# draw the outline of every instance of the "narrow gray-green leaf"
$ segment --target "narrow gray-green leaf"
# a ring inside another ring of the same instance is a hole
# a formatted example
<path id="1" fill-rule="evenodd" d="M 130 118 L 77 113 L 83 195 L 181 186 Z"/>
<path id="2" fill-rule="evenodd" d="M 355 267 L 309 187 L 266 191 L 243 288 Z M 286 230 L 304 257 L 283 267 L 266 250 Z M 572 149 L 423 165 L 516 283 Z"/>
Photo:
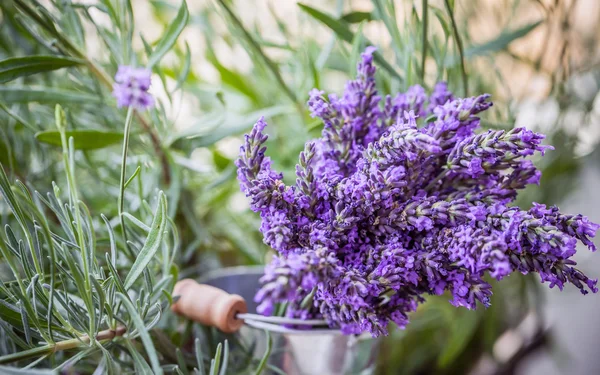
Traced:
<path id="1" fill-rule="evenodd" d="M 51 71 L 67 67 L 83 64 L 83 60 L 74 59 L 69 57 L 59 56 L 40 56 L 13 57 L 0 61 L 0 83 L 4 83 L 21 77 L 43 72 Z"/>
<path id="2" fill-rule="evenodd" d="M 176 351 L 176 355 L 177 361 L 180 371 L 182 374 L 183 375 L 189 375 L 189 371 L 188 371 L 184 356 L 183 355 L 180 348 L 177 348 Z"/>
<path id="3" fill-rule="evenodd" d="M 185 47 L 184 64 L 178 77 L 176 85 L 174 90 L 172 91 L 175 91 L 182 87 L 188 77 L 190 72 L 191 62 L 191 52 L 188 43 L 185 43 Z"/>
<path id="4" fill-rule="evenodd" d="M 124 186 L 126 189 L 132 181 L 137 177 L 141 170 L 141 166 L 138 165 L 138 166 L 134 172 L 125 183 Z"/>
<path id="5" fill-rule="evenodd" d="M 148 233 L 150 232 L 151 228 L 132 215 L 127 212 L 124 212 L 123 215 L 126 218 L 134 224 L 145 232 Z"/>
<path id="6" fill-rule="evenodd" d="M 162 58 L 173 46 L 181 33 L 187 24 L 189 18 L 189 14 L 186 2 L 187 1 L 183 0 L 175 19 L 172 21 L 164 34 L 157 44 L 148 61 L 148 67 L 151 68 L 159 62 Z"/>
<path id="7" fill-rule="evenodd" d="M 342 19 L 338 20 L 331 16 L 321 11 L 307 5 L 298 2 L 298 6 L 306 13 L 315 19 L 321 22 L 331 29 L 343 40 L 349 43 L 351 43 L 353 39 L 353 33 L 348 26 L 346 22 Z"/>
<path id="8" fill-rule="evenodd" d="M 531 23 L 515 30 L 508 30 L 503 32 L 496 38 L 483 44 L 470 47 L 465 52 L 465 57 L 470 57 L 484 55 L 500 51 L 504 49 L 512 42 L 525 36 L 544 22 L 542 21 L 536 21 L 538 22 Z"/>
<path id="9" fill-rule="evenodd" d="M 355 11 L 343 15 L 340 19 L 341 20 L 348 23 L 360 23 L 364 21 L 369 21 L 373 20 L 373 16 L 371 12 L 365 12 Z"/>
<path id="10" fill-rule="evenodd" d="M 194 148 L 209 146 L 226 137 L 243 132 L 251 128 L 254 123 L 262 116 L 266 118 L 291 113 L 295 110 L 290 106 L 273 106 L 241 116 L 232 115 L 228 115 L 218 123 L 214 120 L 215 126 L 210 125 L 202 122 L 195 126 L 181 132 L 174 137 L 172 143 L 174 148 L 182 148 L 186 146 Z"/>
<path id="11" fill-rule="evenodd" d="M 116 269 L 114 264 L 111 262 L 111 258 L 109 254 L 105 252 L 105 255 L 110 274 L 113 276 L 113 279 L 115 283 L 116 288 L 122 293 L 126 293 L 126 291 Z"/>
<path id="12" fill-rule="evenodd" d="M 106 217 L 105 215 L 101 214 L 101 217 L 105 223 L 108 232 L 110 243 L 111 252 L 110 250 L 111 257 L 109 261 L 113 265 L 117 264 L 116 263 L 116 244 L 115 239 L 114 232 L 111 225 L 109 221 Z"/>
<path id="13" fill-rule="evenodd" d="M 352 49 L 350 55 L 350 62 L 349 66 L 350 70 L 350 76 L 352 76 L 356 70 L 356 66 L 360 58 L 360 54 L 361 54 L 364 48 L 364 42 L 363 31 L 364 23 L 360 23 L 360 24 L 354 36 L 354 39 L 352 43 Z"/>
<path id="14" fill-rule="evenodd" d="M 7 375 L 55 375 L 56 373 L 53 369 L 22 369 L 10 366 L 0 366 L 0 373 Z"/>
<path id="15" fill-rule="evenodd" d="M 106 374 L 109 372 L 107 370 L 106 357 L 103 356 L 102 359 L 99 364 L 96 368 L 92 375 L 101 375 Z"/>
<path id="16" fill-rule="evenodd" d="M 260 375 L 263 371 L 266 365 L 271 353 L 272 347 L 272 340 L 269 332 L 265 330 L 267 344 L 266 342 L 266 349 L 264 354 L 260 362 L 259 363 L 257 370 L 255 371 L 255 375 Z"/>
<path id="17" fill-rule="evenodd" d="M 105 360 L 106 366 L 106 370 L 105 374 L 107 375 L 111 375 L 120 373 L 116 360 L 115 360 L 110 352 L 101 345 L 99 346 L 102 351 L 103 355 L 103 360 Z"/>
<path id="18" fill-rule="evenodd" d="M 396 56 L 399 61 L 402 59 L 404 51 L 402 48 L 403 39 L 400 34 L 400 30 L 398 28 L 398 24 L 393 10 L 393 6 L 390 7 L 391 2 L 386 2 L 388 5 L 384 4 L 382 0 L 372 0 L 375 8 L 374 12 L 378 19 L 382 20 L 392 40 L 391 44 Z"/>
<path id="19" fill-rule="evenodd" d="M 228 340 L 224 340 L 224 347 L 222 364 L 221 368 L 219 372 L 219 375 L 227 375 L 228 362 L 229 358 L 229 347 Z"/>
<path id="20" fill-rule="evenodd" d="M 29 348 L 29 345 L 21 338 L 20 334 L 15 333 L 13 330 L 12 326 L 8 324 L 8 323 L 1 319 L 0 320 L 0 329 L 2 329 L 10 338 L 12 340 L 22 349 L 27 348 Z"/>
<path id="21" fill-rule="evenodd" d="M 209 373 L 211 375 L 217 375 L 220 367 L 221 361 L 222 344 L 220 342 L 217 346 L 214 358 L 211 362 L 211 367 Z"/>
<path id="22" fill-rule="evenodd" d="M 321 11 L 301 3 L 297 4 L 302 10 L 334 31 L 337 36 L 347 43 L 351 43 L 354 39 L 354 33 L 350 30 L 349 26 L 345 21 L 337 19 Z M 386 61 L 380 53 L 376 51 L 374 54 L 375 61 L 393 77 L 401 81 L 403 80 L 399 73 Z M 365 39 L 368 45 L 374 45 L 369 40 Z"/>
<path id="23" fill-rule="evenodd" d="M 4 103 L 0 102 L 0 109 L 4 111 L 9 116 L 14 119 L 17 123 L 22 125 L 30 130 L 34 132 L 36 132 L 38 129 L 20 116 L 20 115 L 13 111 L 4 104 Z"/>
<path id="24" fill-rule="evenodd" d="M 136 369 L 136 372 L 140 374 L 151 374 L 152 370 L 146 361 L 141 355 L 134 347 L 128 339 L 126 345 L 133 359 L 134 364 Z"/>
<path id="25" fill-rule="evenodd" d="M 280 73 L 278 65 L 271 59 L 267 56 L 254 36 L 244 26 L 241 20 L 240 20 L 226 0 L 218 0 L 218 2 L 221 6 L 228 14 L 232 22 L 239 30 L 246 41 L 248 46 L 261 58 L 267 69 L 271 71 L 275 78 L 278 84 L 281 88 L 291 100 L 293 102 L 297 104 L 297 98 L 295 92 L 286 83 Z"/>
<path id="26" fill-rule="evenodd" d="M 201 348 L 200 340 L 197 337 L 195 340 L 195 352 L 199 375 L 205 375 L 204 363 L 203 356 Z"/>
<path id="27" fill-rule="evenodd" d="M 142 319 L 138 312 L 127 296 L 126 296 L 121 293 L 116 293 L 129 313 L 131 321 L 138 331 L 140 338 L 146 350 L 146 353 L 150 361 L 154 374 L 163 374 L 157 354 L 157 353 L 149 333 L 146 328 Z"/>
<path id="28" fill-rule="evenodd" d="M 0 164 L 0 192 L 10 208 L 23 230 L 27 233 L 29 229 L 20 205 L 19 205 L 13 192 L 10 183 L 4 169 Z M 19 277 L 17 274 L 15 277 Z"/>
<path id="29" fill-rule="evenodd" d="M 46 104 L 56 104 L 77 103 L 98 104 L 102 102 L 101 98 L 98 96 L 76 91 L 46 87 L 34 86 L 29 87 L 21 86 L 0 86 L 0 96 L 5 103 L 21 103 L 36 102 Z"/>
<path id="30" fill-rule="evenodd" d="M 67 139 L 73 137 L 75 149 L 82 150 L 94 150 L 104 148 L 122 142 L 123 138 L 123 132 L 107 131 L 88 129 L 82 129 L 80 130 L 69 130 L 65 132 Z M 57 146 L 61 146 L 61 136 L 59 130 L 48 130 L 36 133 L 35 137 L 40 142 Z"/>
<path id="31" fill-rule="evenodd" d="M 90 347 L 84 350 L 77 353 L 61 364 L 57 366 L 54 370 L 54 374 L 60 374 L 64 368 L 72 368 L 80 361 L 84 358 L 88 357 L 98 350 L 96 346 L 93 347 Z"/>
<path id="32" fill-rule="evenodd" d="M 158 205 L 156 209 L 153 221 L 150 228 L 150 231 L 142 248 L 130 270 L 130 271 L 125 280 L 125 289 L 128 290 L 144 271 L 160 247 L 163 239 L 167 221 L 167 205 L 164 193 L 161 191 L 159 194 Z"/>
<path id="33" fill-rule="evenodd" d="M 31 345 L 31 339 L 30 328 L 28 319 L 27 314 L 24 309 L 23 306 L 20 306 L 20 312 L 22 320 L 23 328 L 25 335 L 26 342 Z"/>

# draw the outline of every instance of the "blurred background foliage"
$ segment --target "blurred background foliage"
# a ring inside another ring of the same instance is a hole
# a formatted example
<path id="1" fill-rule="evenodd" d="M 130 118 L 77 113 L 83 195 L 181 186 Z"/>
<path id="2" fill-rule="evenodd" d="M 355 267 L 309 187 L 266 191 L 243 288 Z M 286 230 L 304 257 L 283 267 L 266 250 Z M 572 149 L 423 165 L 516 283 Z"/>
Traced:
<path id="1" fill-rule="evenodd" d="M 127 0 L 63 1 L 8 0 L 0 2 L 0 160 L 10 181 L 20 180 L 30 191 L 51 192 L 53 184 L 68 186 L 63 155 L 71 158 L 80 199 L 91 213 L 90 230 L 97 233 L 98 274 L 107 266 L 104 254 L 110 251 L 112 242 L 100 214 L 112 219 L 119 272 L 124 278 L 133 261 L 127 257 L 117 202 L 122 191 L 126 200 L 124 210 L 134 219 L 128 230 L 134 249 L 145 246 L 144 231 L 150 226 L 159 189 L 165 192 L 173 240 L 162 245 L 166 251 L 150 265 L 162 270 L 165 256 L 175 263 L 145 286 L 154 292 L 158 280 L 168 292 L 177 278 L 198 277 L 211 268 L 242 264 L 263 264 L 270 255 L 258 232 L 259 219 L 249 211 L 244 196 L 240 193 L 233 164 L 243 134 L 263 114 L 271 126 L 269 151 L 277 169 L 292 181 L 297 157 L 307 140 L 320 134 L 322 124 L 310 118 L 304 104 L 312 87 L 338 93 L 352 75 L 360 52 L 368 45 L 377 45 L 378 85 L 383 95 L 403 91 L 415 83 L 428 89 L 443 79 L 458 96 L 490 92 L 495 105 L 483 118 L 484 127 L 507 128 L 518 125 L 544 132 L 556 149 L 538 164 L 543 172 L 541 187 L 527 189 L 518 204 L 559 202 L 577 182 L 578 166 L 595 150 L 599 137 L 600 98 L 599 5 L 595 0 L 425 0 L 249 1 L 131 1 Z M 491 309 L 472 312 L 451 307 L 443 297 L 433 298 L 415 313 L 407 330 L 391 333 L 381 351 L 380 374 L 510 373 L 530 351 L 552 342 L 539 317 L 543 304 L 536 287 L 525 277 L 510 277 L 496 290 Z M 158 107 L 133 119 L 126 173 L 131 179 L 126 190 L 120 189 L 120 166 L 126 111 L 117 109 L 110 95 L 112 80 L 119 64 L 145 66 L 150 63 L 154 74 L 151 92 L 157 100 Z M 206 353 L 215 353 L 221 335 L 165 314 L 158 324 L 146 324 L 153 342 L 169 342 L 155 347 L 165 371 L 182 371 L 191 367 L 173 347 L 194 353 L 190 340 L 201 337 Z M 73 151 L 65 150 L 54 121 L 56 103 L 65 109 L 66 136 L 74 136 Z M 79 359 L 84 372 L 91 372 L 105 357 L 101 354 Z M 132 359 L 152 363 L 153 355 L 132 335 L 131 342 L 142 355 Z M 2 328 L 18 335 L 30 329 L 24 322 L 8 322 Z M 36 345 L 13 343 L 0 347 L 4 356 Z M 55 60 L 39 61 L 34 65 L 14 59 L 34 55 L 55 56 Z M 1 204 L 3 224 L 13 224 L 16 219 L 4 200 Z M 111 349 L 124 369 L 142 366 L 116 355 L 120 349 L 118 341 Z M 505 340 L 507 332 L 525 335 L 520 346 Z M 4 264 L 0 271 L 4 283 L 13 278 Z M 18 300 L 9 289 L 2 289 L 4 301 Z M 157 301 L 166 309 L 170 295 L 159 294 Z M 246 359 L 247 369 L 255 369 L 259 359 Z M 49 228 L 61 228 L 61 223 L 48 219 Z M 10 309 L 0 303 L 1 320 Z M 40 363 L 55 366 L 52 356 Z M 63 354 L 66 361 L 76 353 Z M 132 318 L 126 310 L 123 319 Z"/>

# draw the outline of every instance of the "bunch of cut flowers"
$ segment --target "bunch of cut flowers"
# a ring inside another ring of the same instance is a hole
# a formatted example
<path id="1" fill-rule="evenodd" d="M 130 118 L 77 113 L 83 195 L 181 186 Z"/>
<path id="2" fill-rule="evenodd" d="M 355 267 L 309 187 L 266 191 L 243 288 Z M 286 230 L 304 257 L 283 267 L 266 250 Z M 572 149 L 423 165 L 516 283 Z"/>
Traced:
<path id="1" fill-rule="evenodd" d="M 250 200 L 251 209 L 261 214 L 264 242 L 278 253 L 266 268 L 256 300 L 261 314 L 271 315 L 277 303 L 287 302 L 287 317 L 304 319 L 325 319 L 331 327 L 340 328 L 346 335 L 369 331 L 373 336 L 386 335 L 390 321 L 402 328 L 410 322 L 408 315 L 429 295 L 440 295 L 449 290 L 452 305 L 474 309 L 478 303 L 488 307 L 492 290 L 485 276 L 500 280 L 514 272 L 539 274 L 541 281 L 561 289 L 570 282 L 584 294 L 597 291 L 596 283 L 575 267 L 574 255 L 579 241 L 594 251 L 591 239 L 600 227 L 583 216 L 562 214 L 558 208 L 535 203 L 527 211 L 511 204 L 520 189 L 540 181 L 540 172 L 528 158 L 552 148 L 542 144 L 544 136 L 523 128 L 481 131 L 478 114 L 492 106 L 488 95 L 466 98 L 456 98 L 443 82 L 436 85 L 429 96 L 421 86 L 412 86 L 405 93 L 380 98 L 375 83 L 374 48 L 368 47 L 358 65 L 357 79 L 348 82 L 341 97 L 312 90 L 308 104 L 312 116 L 322 119 L 324 126 L 321 138 L 307 142 L 296 169 L 296 184 L 285 186 L 282 174 L 273 170 L 266 149 L 265 121 L 261 118 L 246 137 L 236 164 L 241 188 Z"/>

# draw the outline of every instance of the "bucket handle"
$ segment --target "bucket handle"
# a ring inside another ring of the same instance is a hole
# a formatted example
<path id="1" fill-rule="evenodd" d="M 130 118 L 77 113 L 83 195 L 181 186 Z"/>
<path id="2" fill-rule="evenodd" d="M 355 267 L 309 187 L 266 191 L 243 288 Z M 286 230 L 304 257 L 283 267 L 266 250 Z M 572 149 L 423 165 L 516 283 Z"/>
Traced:
<path id="1" fill-rule="evenodd" d="M 189 319 L 205 325 L 215 327 L 226 333 L 232 333 L 238 331 L 244 323 L 251 326 L 278 332 L 301 333 L 310 333 L 319 334 L 325 331 L 330 332 L 335 331 L 330 329 L 321 329 L 301 330 L 285 327 L 281 325 L 296 325 L 322 327 L 327 327 L 327 321 L 318 319 L 306 320 L 283 317 L 265 316 L 247 313 L 247 304 L 243 297 L 236 294 L 230 294 L 223 290 L 206 284 L 200 284 L 192 279 L 184 279 L 177 282 L 174 288 L 173 295 L 175 300 L 171 307 L 172 311 Z"/>
<path id="2" fill-rule="evenodd" d="M 236 316 L 247 312 L 247 304 L 243 297 L 235 294 L 230 294 L 221 289 L 208 285 L 199 283 L 192 279 L 184 279 L 177 282 L 173 291 L 173 296 L 178 297 L 171 307 L 172 311 L 191 320 L 201 323 L 205 325 L 215 327 L 226 333 L 233 333 L 240 329 L 244 322 Z"/>

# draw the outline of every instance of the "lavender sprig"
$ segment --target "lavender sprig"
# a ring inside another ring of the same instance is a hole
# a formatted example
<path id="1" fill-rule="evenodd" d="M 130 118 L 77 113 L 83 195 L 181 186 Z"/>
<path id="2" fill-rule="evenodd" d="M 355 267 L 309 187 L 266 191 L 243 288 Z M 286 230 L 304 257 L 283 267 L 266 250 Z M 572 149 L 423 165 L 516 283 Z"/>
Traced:
<path id="1" fill-rule="evenodd" d="M 129 66 L 121 65 L 115 76 L 115 83 L 113 86 L 113 96 L 116 98 L 118 107 L 132 107 L 138 110 L 145 110 L 154 107 L 154 98 L 148 93 L 151 83 L 151 70 L 144 68 L 136 68 Z"/>
<path id="2" fill-rule="evenodd" d="M 350 81 L 341 97 L 312 90 L 308 104 L 311 114 L 324 122 L 323 137 L 307 143 L 296 168 L 296 185 L 286 186 L 265 155 L 265 121 L 261 118 L 246 139 L 236 163 L 242 191 L 249 197 L 252 209 L 261 214 L 264 242 L 279 253 L 265 271 L 262 288 L 256 296 L 260 312 L 270 314 L 277 302 L 288 302 L 287 316 L 306 318 L 323 318 L 349 335 L 366 331 L 375 336 L 386 334 L 389 321 L 403 328 L 409 321 L 409 315 L 427 295 L 449 292 L 452 304 L 473 309 L 479 304 L 489 306 L 492 289 L 485 276 L 501 280 L 514 272 L 539 274 L 542 281 L 561 289 L 569 282 L 584 294 L 597 291 L 596 282 L 576 268 L 573 259 L 578 241 L 595 250 L 592 240 L 599 227 L 581 215 L 564 215 L 557 208 L 536 204 L 527 211 L 511 205 L 520 189 L 540 181 L 540 173 L 529 158 L 552 148 L 542 144 L 544 136 L 523 128 L 477 133 L 480 123 L 477 115 L 491 106 L 488 95 L 456 99 L 444 83 L 437 84 L 429 98 L 421 86 L 413 86 L 405 93 L 385 98 L 383 105 L 375 87 L 375 71 L 371 47 L 362 55 L 356 80 Z"/>

